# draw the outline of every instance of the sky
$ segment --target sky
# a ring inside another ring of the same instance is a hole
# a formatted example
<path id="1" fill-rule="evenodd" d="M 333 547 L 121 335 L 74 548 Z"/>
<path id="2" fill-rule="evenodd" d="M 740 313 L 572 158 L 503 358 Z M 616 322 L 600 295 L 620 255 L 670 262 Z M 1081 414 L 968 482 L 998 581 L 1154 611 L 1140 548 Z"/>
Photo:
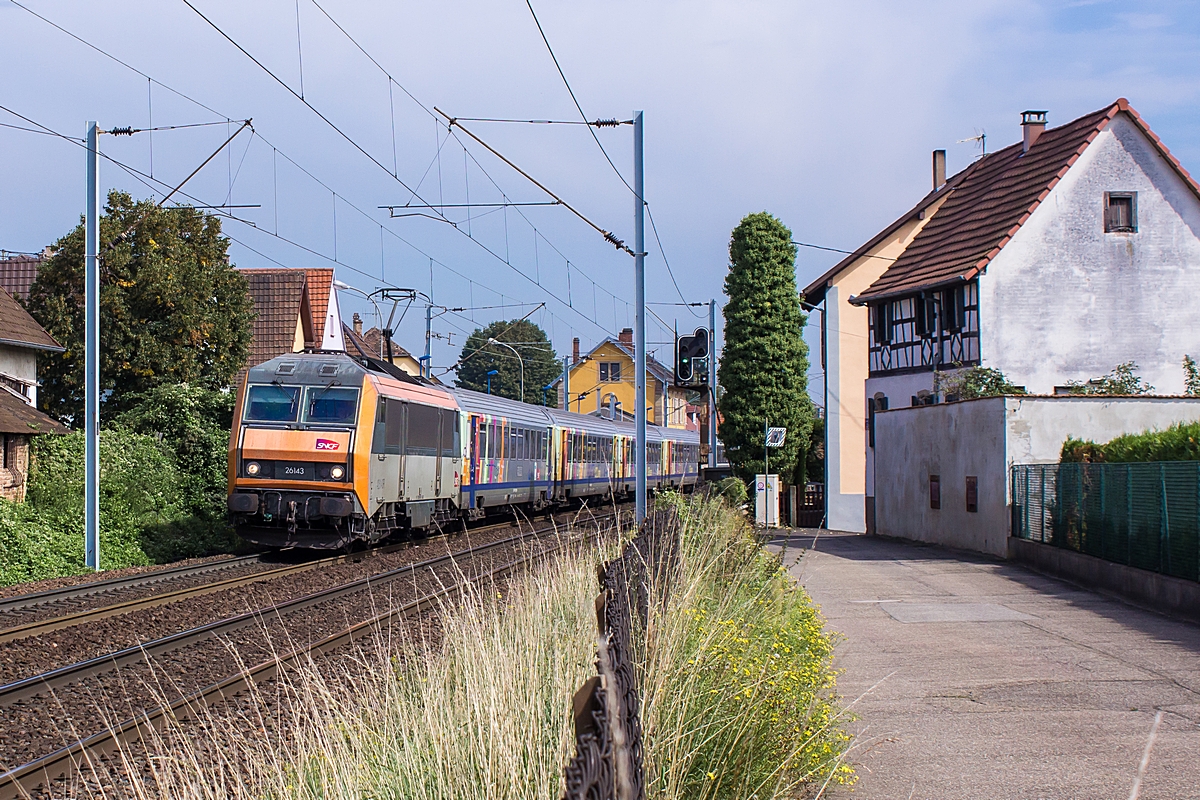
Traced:
<path id="1" fill-rule="evenodd" d="M 527 315 L 549 333 L 560 355 L 579 337 L 584 351 L 633 322 L 633 258 L 604 241 L 592 224 L 633 246 L 632 127 L 596 129 L 615 171 L 584 126 L 466 122 L 465 118 L 580 120 L 525 0 L 412 2 L 268 0 L 185 0 L 0 0 L 0 25 L 6 52 L 0 75 L 0 105 L 68 137 L 82 138 L 88 119 L 103 128 L 199 126 L 101 138 L 103 187 L 159 199 L 209 157 L 248 118 L 253 122 L 186 184 L 176 200 L 229 208 L 224 225 L 237 266 L 334 267 L 337 278 L 367 293 L 386 286 L 420 289 L 441 307 L 471 309 L 442 313 L 433 322 L 435 374 L 452 365 L 467 334 L 480 324 Z M 631 119 L 635 109 L 644 111 L 645 194 L 658 236 L 646 225 L 650 350 L 669 363 L 673 327 L 686 332 L 706 322 L 706 310 L 669 304 L 721 301 L 730 232 L 746 214 L 766 210 L 780 218 L 800 242 L 851 251 L 909 208 L 931 188 L 930 150 L 946 149 L 951 174 L 978 156 L 981 131 L 990 152 L 1020 139 L 1020 111 L 1045 108 L 1053 127 L 1125 96 L 1189 170 L 1200 168 L 1200 5 L 1194 2 L 866 2 L 531 0 L 561 68 L 588 118 Z M 38 252 L 79 222 L 84 200 L 84 152 L 62 138 L 0 126 L 0 250 Z M 836 252 L 800 247 L 796 273 L 801 288 L 841 258 Z M 424 308 L 411 307 L 396 339 L 414 353 L 424 350 Z M 580 213 L 545 204 L 550 196 L 464 132 L 473 133 Z M 342 291 L 341 310 L 375 324 L 376 310 L 366 299 Z M 822 395 L 816 316 L 805 335 L 813 347 L 810 391 Z M 393 212 L 381 206 L 468 204 L 475 207 Z M 2 125 L 36 126 L 0 110 Z M 439 111 L 463 121 L 449 132 Z"/>

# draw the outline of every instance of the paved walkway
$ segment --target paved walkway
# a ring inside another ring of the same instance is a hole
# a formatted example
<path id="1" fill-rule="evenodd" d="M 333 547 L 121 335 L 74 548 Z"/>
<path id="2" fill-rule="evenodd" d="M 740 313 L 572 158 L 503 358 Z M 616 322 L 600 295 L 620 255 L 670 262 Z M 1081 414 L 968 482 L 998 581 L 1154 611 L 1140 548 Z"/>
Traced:
<path id="1" fill-rule="evenodd" d="M 851 758 L 861 777 L 855 790 L 830 795 L 857 800 L 1051 798 L 1123 800 L 1130 795 L 1159 708 L 1163 711 L 1139 797 L 1145 800 L 1200 798 L 1200 627 L 1166 618 L 1012 565 L 927 546 L 847 534 L 796 532 L 787 541 L 786 562 L 822 609 L 830 628 L 845 637 L 838 649 L 839 689 L 860 718 L 849 726 L 859 737 Z M 810 548 L 797 562 L 798 547 Z"/>

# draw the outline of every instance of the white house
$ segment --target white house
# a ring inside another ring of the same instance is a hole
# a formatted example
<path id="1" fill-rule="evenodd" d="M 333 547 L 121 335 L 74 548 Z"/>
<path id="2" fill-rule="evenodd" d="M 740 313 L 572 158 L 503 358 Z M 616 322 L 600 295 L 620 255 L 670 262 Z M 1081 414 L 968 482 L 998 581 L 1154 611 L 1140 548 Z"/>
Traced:
<path id="1" fill-rule="evenodd" d="M 1183 356 L 1200 354 L 1200 305 L 1189 301 L 1200 288 L 1200 188 L 1124 98 L 1111 105 L 1056 128 L 1046 128 L 1046 111 L 1024 112 L 1022 141 L 978 159 L 926 200 L 924 223 L 870 284 L 847 301 L 868 313 L 869 334 L 858 347 L 866 349 L 867 371 L 863 394 L 864 449 L 852 452 L 829 445 L 828 471 L 843 477 L 863 468 L 863 527 L 873 528 L 875 471 L 872 422 L 875 410 L 938 402 L 934 374 L 977 365 L 996 368 L 1033 394 L 1054 394 L 1056 387 L 1106 374 L 1120 362 L 1136 361 L 1141 375 L 1165 395 L 1183 393 Z M 836 527 L 859 531 L 856 517 Z M 836 348 L 829 344 L 826 357 L 833 362 Z M 848 360 L 838 356 L 844 373 Z"/>

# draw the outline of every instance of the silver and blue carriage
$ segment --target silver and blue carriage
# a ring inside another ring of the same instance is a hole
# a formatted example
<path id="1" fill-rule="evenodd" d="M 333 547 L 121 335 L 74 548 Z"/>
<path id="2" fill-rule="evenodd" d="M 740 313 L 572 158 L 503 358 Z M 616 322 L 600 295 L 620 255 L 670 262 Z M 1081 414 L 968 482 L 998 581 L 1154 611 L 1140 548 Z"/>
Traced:
<path id="1" fill-rule="evenodd" d="M 463 389 L 450 389 L 462 411 L 463 458 L 466 465 L 461 486 L 460 509 L 478 517 L 487 509 L 522 505 L 536 510 L 551 503 L 590 498 L 619 497 L 633 493 L 635 486 L 634 452 L 635 426 L 630 423 L 532 405 Z M 651 490 L 692 486 L 698 478 L 699 437 L 694 431 L 648 426 L 647 437 L 648 486 Z"/>

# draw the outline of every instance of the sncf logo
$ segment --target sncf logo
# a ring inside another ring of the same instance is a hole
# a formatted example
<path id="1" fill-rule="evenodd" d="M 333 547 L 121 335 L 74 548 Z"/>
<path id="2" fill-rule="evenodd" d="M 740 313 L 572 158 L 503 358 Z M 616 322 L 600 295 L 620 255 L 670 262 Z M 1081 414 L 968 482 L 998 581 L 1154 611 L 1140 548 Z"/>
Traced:
<path id="1" fill-rule="evenodd" d="M 320 438 L 318 438 L 316 442 L 316 450 L 335 451 L 339 449 L 340 443 L 336 441 Z"/>

